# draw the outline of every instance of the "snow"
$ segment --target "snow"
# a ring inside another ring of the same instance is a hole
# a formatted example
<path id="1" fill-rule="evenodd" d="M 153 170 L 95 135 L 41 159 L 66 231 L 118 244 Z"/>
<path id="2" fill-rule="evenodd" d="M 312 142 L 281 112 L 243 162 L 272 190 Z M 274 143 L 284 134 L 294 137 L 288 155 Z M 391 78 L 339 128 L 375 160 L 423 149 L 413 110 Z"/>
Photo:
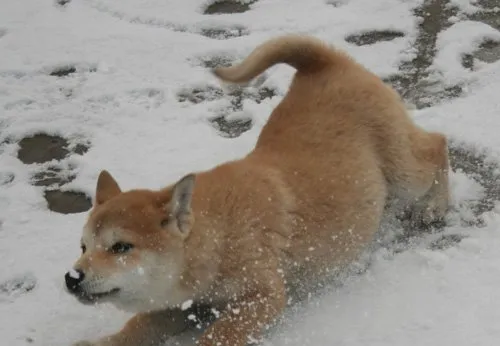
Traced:
<path id="1" fill-rule="evenodd" d="M 80 273 L 77 271 L 73 269 L 70 269 L 68 272 L 69 277 L 76 279 L 79 279 L 80 277 Z"/>
<path id="2" fill-rule="evenodd" d="M 460 12 L 465 13 L 472 14 L 478 12 L 480 8 L 476 6 L 478 2 L 477 0 L 450 0 L 449 5 L 449 7 L 457 8 Z"/>
<path id="3" fill-rule="evenodd" d="M 176 100 L 180 91 L 197 87 L 221 87 L 200 61 L 219 55 L 241 59 L 263 40 L 288 32 L 309 33 L 347 51 L 382 78 L 397 73 L 399 63 L 415 57 L 414 42 L 419 21 L 411 12 L 422 0 L 308 0 L 259 0 L 245 13 L 215 16 L 202 15 L 206 0 L 163 1 L 157 0 L 73 0 L 63 8 L 48 0 L 3 1 L 0 13 L 0 144 L 0 166 L 0 333 L 3 345 L 61 345 L 118 331 L 131 315 L 106 305 L 95 307 L 84 306 L 64 291 L 64 274 L 79 255 L 79 240 L 86 213 L 63 215 L 48 211 L 41 187 L 31 186 L 31 176 L 50 164 L 23 165 L 17 158 L 18 140 L 38 132 L 61 135 L 74 144 L 83 139 L 91 143 L 86 155 L 71 155 L 59 164 L 72 168 L 78 177 L 64 188 L 81 190 L 92 196 L 100 169 L 109 169 L 125 190 L 136 187 L 159 188 L 192 171 L 201 170 L 246 154 L 252 147 L 270 112 L 285 94 L 293 69 L 283 66 L 271 69 L 261 85 L 276 89 L 277 95 L 260 103 L 246 99 L 236 118 L 252 118 L 254 127 L 233 140 L 219 136 L 208 120 L 229 107 L 227 96 L 196 104 Z M 354 275 L 287 313 L 288 322 L 275 328 L 265 340 L 265 345 L 371 345 L 495 345 L 500 337 L 500 231 L 500 214 L 497 207 L 482 216 L 482 226 L 469 226 L 455 220 L 473 218 L 471 207 L 486 194 L 478 179 L 458 170 L 451 175 L 455 221 L 440 234 L 427 235 L 400 253 L 382 245 L 373 255 L 370 266 L 361 275 Z M 415 120 L 423 127 L 444 132 L 453 143 L 486 155 L 490 163 L 500 163 L 500 97 L 500 62 L 479 65 L 473 72 L 460 66 L 461 54 L 472 52 L 485 39 L 500 39 L 500 33 L 487 25 L 455 18 L 454 23 L 438 36 L 437 53 L 432 70 L 446 84 L 462 83 L 467 90 L 464 96 L 414 113 Z M 372 30 L 396 30 L 406 35 L 393 40 L 358 47 L 343 40 L 348 36 Z M 246 35 L 228 40 L 211 39 L 200 34 L 206 28 L 243 28 Z M 463 236 L 462 242 L 441 250 L 432 250 L 428 245 L 442 235 Z M 75 66 L 76 72 L 67 77 L 57 78 L 49 73 L 64 66 Z M 475 1 L 453 0 L 465 12 L 477 8 Z"/>
<path id="4" fill-rule="evenodd" d="M 480 22 L 463 20 L 465 21 L 456 23 L 449 28 L 441 32 L 438 36 L 437 44 L 438 53 L 435 58 L 433 68 L 441 73 L 441 77 L 448 85 L 454 85 L 465 81 L 469 77 L 461 63 L 461 59 L 464 54 L 471 53 L 478 48 L 480 44 L 489 41 L 500 41 L 500 32 L 492 27 L 486 24 Z"/>
<path id="5" fill-rule="evenodd" d="M 192 306 L 193 302 L 193 300 L 188 300 L 184 302 L 181 305 L 181 310 L 183 310 L 183 311 L 188 309 Z"/>
<path id="6" fill-rule="evenodd" d="M 145 274 L 144 268 L 140 266 L 137 268 L 137 270 L 138 274 L 142 276 L 143 275 Z"/>

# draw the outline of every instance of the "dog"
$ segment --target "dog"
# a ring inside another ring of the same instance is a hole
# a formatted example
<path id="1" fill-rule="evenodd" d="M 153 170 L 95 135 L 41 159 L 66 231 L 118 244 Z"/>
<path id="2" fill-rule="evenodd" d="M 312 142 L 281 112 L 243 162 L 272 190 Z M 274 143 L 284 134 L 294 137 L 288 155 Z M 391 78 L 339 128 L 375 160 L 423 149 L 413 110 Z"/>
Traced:
<path id="1" fill-rule="evenodd" d="M 163 189 L 122 191 L 110 173 L 103 171 L 99 174 L 93 207 L 84 226 L 81 240 L 82 254 L 65 278 L 67 289 L 83 303 L 109 302 L 122 309 L 136 313 L 118 333 L 97 340 L 78 342 L 79 346 L 121 346 L 154 345 L 185 328 L 182 306 L 191 302 L 213 305 L 222 309 L 218 318 L 210 324 L 197 341 L 197 345 L 244 346 L 250 340 L 260 337 L 264 328 L 279 319 L 287 303 L 287 288 L 325 275 L 333 268 L 340 268 L 352 262 L 370 243 L 379 227 L 388 198 L 396 198 L 411 209 L 413 218 L 427 224 L 444 218 L 449 207 L 448 158 L 447 140 L 443 134 L 425 131 L 412 121 L 399 95 L 379 78 L 345 53 L 328 46 L 318 39 L 300 35 L 285 35 L 268 40 L 257 47 L 240 63 L 229 67 L 214 68 L 213 72 L 222 82 L 244 85 L 273 66 L 282 63 L 292 66 L 296 71 L 287 94 L 272 112 L 252 151 L 241 159 L 221 164 L 210 170 L 189 174 Z"/>

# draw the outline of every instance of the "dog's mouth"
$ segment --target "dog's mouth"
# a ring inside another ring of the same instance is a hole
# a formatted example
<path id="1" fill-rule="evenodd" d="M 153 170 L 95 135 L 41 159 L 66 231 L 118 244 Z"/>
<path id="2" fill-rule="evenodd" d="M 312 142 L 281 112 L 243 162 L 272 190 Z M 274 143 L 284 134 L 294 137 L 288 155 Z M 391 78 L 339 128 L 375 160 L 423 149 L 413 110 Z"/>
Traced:
<path id="1" fill-rule="evenodd" d="M 110 298 L 110 297 L 114 296 L 120 292 L 120 288 L 114 288 L 114 289 L 104 292 L 91 293 L 82 291 L 77 294 L 76 295 L 78 299 L 81 303 L 87 304 L 91 304 L 96 303 L 106 298 Z"/>

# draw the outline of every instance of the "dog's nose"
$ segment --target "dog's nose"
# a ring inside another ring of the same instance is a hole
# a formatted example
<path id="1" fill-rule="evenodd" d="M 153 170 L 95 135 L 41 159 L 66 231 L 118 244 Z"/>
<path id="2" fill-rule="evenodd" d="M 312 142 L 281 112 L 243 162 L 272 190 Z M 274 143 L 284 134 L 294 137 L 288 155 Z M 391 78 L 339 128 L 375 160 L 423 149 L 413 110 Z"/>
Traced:
<path id="1" fill-rule="evenodd" d="M 84 279 L 84 273 L 80 270 L 76 270 L 72 269 L 65 274 L 65 280 L 67 288 L 70 292 L 75 293 L 79 291 L 80 291 L 80 285 L 81 283 Z"/>

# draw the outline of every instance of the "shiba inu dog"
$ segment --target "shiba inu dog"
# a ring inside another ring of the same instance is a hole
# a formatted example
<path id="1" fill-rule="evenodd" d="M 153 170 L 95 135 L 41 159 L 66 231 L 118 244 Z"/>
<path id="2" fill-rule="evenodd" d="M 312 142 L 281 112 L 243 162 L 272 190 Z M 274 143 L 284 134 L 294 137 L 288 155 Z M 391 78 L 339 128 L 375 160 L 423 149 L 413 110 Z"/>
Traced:
<path id="1" fill-rule="evenodd" d="M 286 35 L 264 42 L 239 64 L 231 67 L 213 69 L 214 74 L 224 82 L 245 84 L 278 62 L 291 65 L 296 71 L 288 93 L 273 111 L 263 129 L 253 150 L 243 159 L 225 163 L 207 171 L 188 174 L 173 184 L 157 191 L 141 190 L 122 191 L 108 171 L 102 171 L 98 179 L 94 204 L 84 228 L 81 240 L 82 254 L 65 278 L 68 290 L 84 303 L 110 302 L 120 308 L 138 313 L 117 333 L 94 342 L 84 341 L 75 345 L 111 346 L 154 345 L 183 329 L 184 318 L 181 306 L 187 301 L 211 304 L 222 309 L 219 318 L 204 331 L 197 345 L 243 346 L 281 315 L 287 301 L 287 287 L 320 277 L 331 269 L 350 263 L 369 244 L 378 228 L 387 201 L 393 195 L 410 207 L 413 219 L 428 223 L 444 218 L 449 202 L 447 141 L 442 134 L 427 132 L 414 124 L 398 94 L 373 74 L 345 54 L 327 46 L 315 38 L 296 35 Z"/>

